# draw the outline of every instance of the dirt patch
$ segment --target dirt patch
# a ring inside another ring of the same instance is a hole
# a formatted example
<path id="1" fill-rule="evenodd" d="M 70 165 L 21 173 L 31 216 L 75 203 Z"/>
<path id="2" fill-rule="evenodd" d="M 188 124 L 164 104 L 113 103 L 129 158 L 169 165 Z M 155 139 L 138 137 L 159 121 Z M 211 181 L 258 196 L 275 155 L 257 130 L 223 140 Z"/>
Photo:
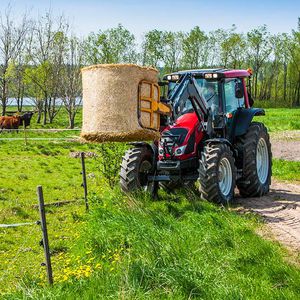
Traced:
<path id="1" fill-rule="evenodd" d="M 237 198 L 237 203 L 242 206 L 241 209 L 254 212 L 262 216 L 266 223 L 273 233 L 277 240 L 289 248 L 300 252 L 300 185 L 285 182 L 273 181 L 270 192 L 269 194 L 260 198 Z"/>
<path id="2" fill-rule="evenodd" d="M 285 131 L 273 133 L 271 133 L 271 140 L 273 157 L 279 159 L 281 159 L 293 161 L 300 161 L 300 130 L 295 130 L 293 131 Z"/>

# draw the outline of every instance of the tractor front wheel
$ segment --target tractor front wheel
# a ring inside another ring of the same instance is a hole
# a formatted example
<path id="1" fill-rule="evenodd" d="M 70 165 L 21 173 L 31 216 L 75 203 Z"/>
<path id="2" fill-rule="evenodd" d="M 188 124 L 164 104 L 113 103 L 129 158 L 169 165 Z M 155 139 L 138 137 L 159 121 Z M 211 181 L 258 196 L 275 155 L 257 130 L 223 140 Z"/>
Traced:
<path id="1" fill-rule="evenodd" d="M 236 170 L 235 163 L 232 152 L 229 147 L 225 144 L 218 144 L 208 143 L 204 148 L 201 157 L 199 169 L 199 178 L 201 198 L 205 200 L 211 201 L 217 203 L 227 204 L 234 196 L 234 192 L 236 176 Z"/>
<path id="2" fill-rule="evenodd" d="M 238 139 L 237 144 L 238 151 L 242 154 L 243 160 L 243 175 L 237 182 L 237 186 L 242 197 L 259 197 L 268 193 L 271 182 L 271 173 L 272 159 L 271 146 L 268 133 L 266 127 L 261 122 L 252 122 L 246 134 Z"/>
<path id="3" fill-rule="evenodd" d="M 153 172 L 153 154 L 151 150 L 146 147 L 140 147 L 136 148 L 128 149 L 122 159 L 120 175 L 120 181 L 121 189 L 125 192 L 131 192 L 137 190 L 148 190 L 152 187 L 148 180 L 148 176 Z"/>

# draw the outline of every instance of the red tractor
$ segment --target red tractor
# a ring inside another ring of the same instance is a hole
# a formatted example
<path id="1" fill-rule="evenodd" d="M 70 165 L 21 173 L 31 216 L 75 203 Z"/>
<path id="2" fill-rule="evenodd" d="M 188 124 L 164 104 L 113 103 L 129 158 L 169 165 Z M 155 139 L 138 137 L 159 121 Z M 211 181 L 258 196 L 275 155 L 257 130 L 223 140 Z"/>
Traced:
<path id="1" fill-rule="evenodd" d="M 272 153 L 267 129 L 262 123 L 253 121 L 253 116 L 260 116 L 265 114 L 264 109 L 252 108 L 253 102 L 246 86 L 246 79 L 250 82 L 251 72 L 244 70 L 212 69 L 202 69 L 196 70 L 182 71 L 166 75 L 160 84 L 166 91 L 161 101 L 172 106 L 172 116 L 161 116 L 161 139 L 150 144 L 145 142 L 138 142 L 132 143 L 133 147 L 126 152 L 122 161 L 120 175 L 120 183 L 123 191 L 128 192 L 140 189 L 150 190 L 155 198 L 160 187 L 170 191 L 179 187 L 192 187 L 198 180 L 201 197 L 207 200 L 225 204 L 233 199 L 236 185 L 242 197 L 252 197 L 261 196 L 268 193 L 271 180 Z"/>

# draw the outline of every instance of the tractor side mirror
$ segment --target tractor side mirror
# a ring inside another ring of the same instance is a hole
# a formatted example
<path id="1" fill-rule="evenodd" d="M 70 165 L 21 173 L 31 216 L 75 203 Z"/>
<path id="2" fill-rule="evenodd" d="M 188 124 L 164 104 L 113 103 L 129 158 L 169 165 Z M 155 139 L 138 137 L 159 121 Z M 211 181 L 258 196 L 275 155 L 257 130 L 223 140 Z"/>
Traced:
<path id="1" fill-rule="evenodd" d="M 235 97 L 239 99 L 244 97 L 244 87 L 242 81 L 236 81 L 235 86 Z"/>
<path id="2" fill-rule="evenodd" d="M 160 81 L 159 80 L 158 85 L 160 88 L 160 101 L 162 102 L 166 102 L 167 98 L 166 100 L 166 90 L 167 90 L 166 88 L 168 84 L 168 82 L 164 81 Z"/>

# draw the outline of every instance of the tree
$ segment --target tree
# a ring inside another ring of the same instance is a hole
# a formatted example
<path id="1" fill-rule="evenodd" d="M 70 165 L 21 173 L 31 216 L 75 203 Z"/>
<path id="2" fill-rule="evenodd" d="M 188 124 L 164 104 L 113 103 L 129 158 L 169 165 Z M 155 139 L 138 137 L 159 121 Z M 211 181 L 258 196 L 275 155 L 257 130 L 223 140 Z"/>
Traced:
<path id="1" fill-rule="evenodd" d="M 28 77 L 26 81 L 30 84 L 36 85 L 35 90 L 39 90 L 39 95 L 43 95 L 42 99 L 39 99 L 39 107 L 42 100 L 43 104 L 43 123 L 44 125 L 49 121 L 51 124 L 60 109 L 61 105 L 57 106 L 57 101 L 59 97 L 59 91 L 61 83 L 61 77 L 63 66 L 63 57 L 66 50 L 66 37 L 68 29 L 68 24 L 62 16 L 54 20 L 51 14 L 47 13 L 46 15 L 39 19 L 34 26 L 32 36 L 30 51 L 30 56 L 31 64 L 26 73 Z"/>
<path id="2" fill-rule="evenodd" d="M 142 63 L 143 65 L 147 65 L 155 67 L 159 67 L 162 62 L 164 58 L 164 46 L 165 48 L 164 32 L 159 30 L 151 30 L 145 34 L 142 44 Z"/>
<path id="3" fill-rule="evenodd" d="M 100 30 L 98 33 L 91 33 L 87 38 L 85 42 L 86 64 L 110 63 L 133 63 L 137 62 L 137 55 L 135 51 L 135 38 L 133 34 L 132 34 L 120 24 L 115 28 L 114 28 L 103 31 Z"/>
<path id="4" fill-rule="evenodd" d="M 243 34 L 237 33 L 235 32 L 236 28 L 234 24 L 230 30 L 231 31 L 225 32 L 224 31 L 223 40 L 221 43 L 221 65 L 225 67 L 230 67 L 235 69 L 237 68 L 241 68 L 243 64 L 244 66 L 245 60 L 245 55 L 246 44 L 245 39 Z"/>
<path id="5" fill-rule="evenodd" d="M 258 93 L 258 75 L 264 75 L 259 73 L 264 63 L 271 53 L 272 49 L 270 42 L 270 35 L 267 29 L 266 25 L 264 25 L 252 30 L 247 33 L 247 48 L 248 60 L 253 67 L 254 75 L 254 98 L 256 98 Z"/>
<path id="6" fill-rule="evenodd" d="M 67 51 L 64 63 L 63 80 L 61 95 L 64 106 L 68 114 L 69 122 L 69 128 L 74 128 L 75 122 L 75 117 L 80 107 L 82 99 L 81 70 L 80 72 L 83 62 L 84 51 L 83 44 L 75 37 L 70 37 L 68 40 L 68 51 Z"/>
<path id="7" fill-rule="evenodd" d="M 9 92 L 9 81 L 12 75 L 7 73 L 9 66 L 16 58 L 21 50 L 22 49 L 26 34 L 28 31 L 29 26 L 29 22 L 26 15 L 23 15 L 22 19 L 19 25 L 16 25 L 13 20 L 12 13 L 9 6 L 5 11 L 4 16 L 0 15 L 0 97 L 2 108 L 2 115 L 5 115 L 6 111 L 7 104 Z"/>
<path id="8" fill-rule="evenodd" d="M 180 67 L 180 63 L 182 58 L 182 43 L 184 35 L 182 32 L 174 32 L 168 31 L 163 33 L 163 41 L 164 45 L 163 50 L 163 56 L 162 60 L 164 65 L 164 71 L 167 72 L 172 72 L 176 70 Z"/>
<path id="9" fill-rule="evenodd" d="M 293 106 L 300 106 L 300 18 L 298 18 L 298 30 L 293 30 L 292 35 L 293 33 L 293 37 L 290 45 L 289 46 L 289 51 L 291 59 L 290 62 L 289 68 L 291 76 L 290 77 L 291 94 L 292 102 Z"/>
<path id="10" fill-rule="evenodd" d="M 205 33 L 197 26 L 196 25 L 188 34 L 187 33 L 183 39 L 183 56 L 182 61 L 183 65 L 189 68 L 198 68 L 202 66 L 206 66 L 207 65 L 208 57 L 207 41 L 208 39 Z"/>

